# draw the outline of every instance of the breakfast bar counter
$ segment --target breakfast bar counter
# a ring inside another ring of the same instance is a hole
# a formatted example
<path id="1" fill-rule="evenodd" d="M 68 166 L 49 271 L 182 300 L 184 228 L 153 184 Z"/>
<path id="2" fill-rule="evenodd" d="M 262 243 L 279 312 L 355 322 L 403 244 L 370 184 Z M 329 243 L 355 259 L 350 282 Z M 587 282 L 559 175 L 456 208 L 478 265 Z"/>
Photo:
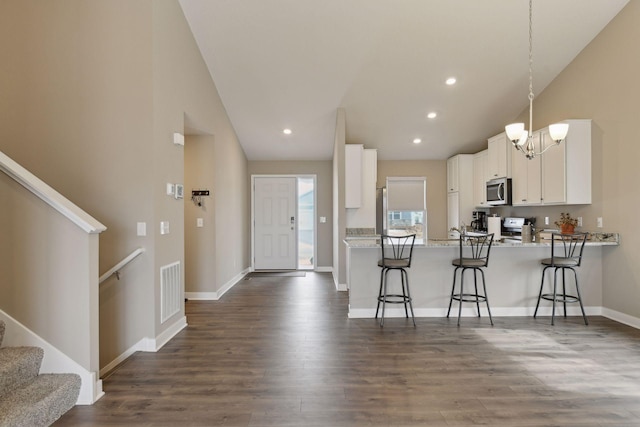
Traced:
<path id="1" fill-rule="evenodd" d="M 488 296 L 493 316 L 531 316 L 534 312 L 540 285 L 542 271 L 541 260 L 550 257 L 550 241 L 526 243 L 511 241 L 500 241 L 493 244 L 485 273 Z M 414 246 L 412 262 L 408 272 L 415 317 L 442 317 L 446 315 L 450 297 L 454 268 L 450 262 L 459 256 L 459 240 L 435 239 Z M 377 265 L 380 254 L 379 236 L 367 238 L 345 238 L 347 249 L 347 284 L 349 292 L 349 318 L 371 318 L 375 316 L 380 279 L 380 269 Z M 619 244 L 618 234 L 595 234 L 586 242 L 581 266 L 576 268 L 585 309 L 588 315 L 601 315 L 603 282 L 602 269 L 602 259 L 604 252 L 614 250 Z M 405 317 L 404 307 L 387 307 L 385 317 Z M 389 285 L 400 290 L 399 273 L 389 272 Z M 477 316 L 475 306 L 466 303 L 462 310 L 463 316 Z M 538 314 L 544 316 L 551 315 L 551 303 L 542 302 Z M 576 305 L 568 305 L 568 315 L 580 315 L 580 308 Z M 567 277 L 568 293 L 574 292 L 573 278 L 570 273 Z M 465 282 L 472 286 L 473 280 L 472 272 L 465 274 Z M 482 315 L 486 317 L 486 310 L 481 310 Z"/>

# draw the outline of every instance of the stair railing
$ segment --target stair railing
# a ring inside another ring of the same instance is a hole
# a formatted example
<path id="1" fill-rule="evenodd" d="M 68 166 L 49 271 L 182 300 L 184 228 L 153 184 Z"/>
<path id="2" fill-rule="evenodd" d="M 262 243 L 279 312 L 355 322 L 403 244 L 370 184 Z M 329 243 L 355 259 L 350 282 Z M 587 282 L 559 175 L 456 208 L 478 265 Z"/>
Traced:
<path id="1" fill-rule="evenodd" d="M 138 248 L 102 275 L 100 276 L 99 281 L 100 285 L 102 283 L 112 275 L 115 274 L 118 280 L 120 279 L 119 275 L 120 270 L 139 255 L 145 252 L 145 248 Z"/>

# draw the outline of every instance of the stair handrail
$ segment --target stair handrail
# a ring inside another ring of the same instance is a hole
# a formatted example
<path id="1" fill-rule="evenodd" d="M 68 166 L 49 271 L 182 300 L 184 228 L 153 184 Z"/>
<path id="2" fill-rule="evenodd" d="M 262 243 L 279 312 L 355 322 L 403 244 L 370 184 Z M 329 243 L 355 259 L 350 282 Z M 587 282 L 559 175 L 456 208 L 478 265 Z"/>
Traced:
<path id="1" fill-rule="evenodd" d="M 100 276 L 99 281 L 100 284 L 104 282 L 108 278 L 115 273 L 119 280 L 119 271 L 126 265 L 134 259 L 141 254 L 145 252 L 144 248 L 141 247 L 136 249 L 130 254 L 117 264 L 102 275 Z"/>
<path id="2" fill-rule="evenodd" d="M 106 227 L 54 189 L 2 152 L 0 150 L 0 170 L 37 196 L 85 231 L 90 234 L 97 234 L 106 230 Z"/>

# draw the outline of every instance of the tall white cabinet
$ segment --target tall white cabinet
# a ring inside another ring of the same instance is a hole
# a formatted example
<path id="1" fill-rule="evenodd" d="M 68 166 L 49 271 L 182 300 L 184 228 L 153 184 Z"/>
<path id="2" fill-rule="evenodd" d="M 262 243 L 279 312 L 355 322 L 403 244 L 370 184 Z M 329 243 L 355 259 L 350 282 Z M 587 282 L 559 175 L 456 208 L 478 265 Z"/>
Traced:
<path id="1" fill-rule="evenodd" d="M 488 176 L 488 168 L 487 164 L 488 160 L 488 150 L 484 150 L 473 155 L 473 202 L 476 207 L 483 208 L 491 207 L 487 204 L 486 195 L 486 182 L 490 179 Z"/>
<path id="2" fill-rule="evenodd" d="M 474 199 L 473 182 L 474 174 L 473 163 L 474 155 L 468 154 L 462 154 L 451 157 L 447 161 L 447 215 L 448 238 L 458 238 L 458 233 L 450 230 L 455 227 L 459 229 L 463 224 L 469 226 L 472 219 L 472 213 L 475 207 Z"/>

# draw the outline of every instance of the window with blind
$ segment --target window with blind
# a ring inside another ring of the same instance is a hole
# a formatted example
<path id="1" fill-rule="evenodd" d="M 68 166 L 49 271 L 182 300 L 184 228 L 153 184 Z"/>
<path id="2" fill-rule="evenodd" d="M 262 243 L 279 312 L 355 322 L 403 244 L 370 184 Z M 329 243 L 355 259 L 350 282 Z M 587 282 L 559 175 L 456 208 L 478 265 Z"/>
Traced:
<path id="1" fill-rule="evenodd" d="M 427 239 L 426 226 L 427 217 L 426 212 L 426 177 L 388 177 L 386 181 L 387 195 L 387 233 L 393 235 L 416 234 L 416 239 L 423 241 Z"/>

